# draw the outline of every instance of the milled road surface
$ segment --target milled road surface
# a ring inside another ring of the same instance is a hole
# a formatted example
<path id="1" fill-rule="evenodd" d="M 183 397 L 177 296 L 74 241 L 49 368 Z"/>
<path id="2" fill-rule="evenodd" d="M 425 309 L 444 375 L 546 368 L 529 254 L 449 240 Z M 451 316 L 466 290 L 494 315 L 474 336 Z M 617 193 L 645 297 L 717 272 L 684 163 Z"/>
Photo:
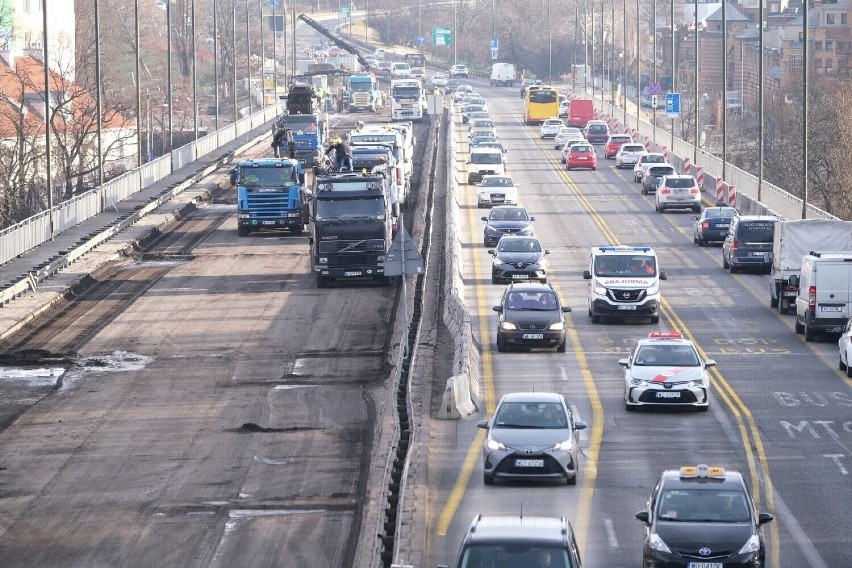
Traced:
<path id="1" fill-rule="evenodd" d="M 65 358 L 40 362 L 68 369 L 59 388 L 45 396 L 47 388 L 16 388 L 4 380 L 6 427 L 0 435 L 0 566 L 290 566 L 326 568 L 352 565 L 358 537 L 378 408 L 391 369 L 387 362 L 396 290 L 365 283 L 318 290 L 309 272 L 308 238 L 273 232 L 237 238 L 234 205 L 213 202 L 178 224 L 144 254 L 103 271 L 92 286 L 37 327 L 30 328 L 3 347 L 5 357 L 52 354 Z"/>

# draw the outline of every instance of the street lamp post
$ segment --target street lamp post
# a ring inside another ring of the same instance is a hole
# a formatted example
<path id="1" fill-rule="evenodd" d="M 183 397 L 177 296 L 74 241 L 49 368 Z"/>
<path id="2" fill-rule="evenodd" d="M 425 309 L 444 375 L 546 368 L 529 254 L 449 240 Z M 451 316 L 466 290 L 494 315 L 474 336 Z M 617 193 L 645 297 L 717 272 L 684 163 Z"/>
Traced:
<path id="1" fill-rule="evenodd" d="M 727 148 L 726 144 L 727 140 L 727 29 L 726 6 L 727 2 L 723 0 L 722 5 L 722 100 L 722 180 L 726 179 L 727 161 Z"/>
<path id="2" fill-rule="evenodd" d="M 803 107 L 802 144 L 803 148 L 802 177 L 803 196 L 802 197 L 802 211 L 801 215 L 802 219 L 807 219 L 807 208 L 809 188 L 808 179 L 808 123 L 809 111 L 808 66 L 808 18 L 809 18 L 807 2 L 803 2 L 803 22 L 802 45 L 802 72 L 803 94 Z"/>
<path id="3" fill-rule="evenodd" d="M 577 59 L 578 31 L 579 24 L 578 11 L 576 5 L 574 8 L 575 17 L 574 34 L 573 64 L 572 73 L 571 72 L 572 80 L 572 91 L 576 91 L 576 81 Z"/>
<path id="4" fill-rule="evenodd" d="M 637 125 L 635 129 L 639 130 L 640 126 L 641 104 L 641 67 L 640 63 L 641 55 L 640 32 L 640 0 L 636 0 L 636 75 L 637 79 L 636 102 L 636 121 Z"/>
<path id="5" fill-rule="evenodd" d="M 652 11 L 653 33 L 652 39 L 653 51 L 653 82 L 655 89 L 658 82 L 657 71 L 657 17 L 656 0 L 652 0 Z M 653 139 L 656 140 L 656 126 L 657 102 L 656 95 L 652 107 Z M 723 0 L 724 3 L 727 0 Z"/>

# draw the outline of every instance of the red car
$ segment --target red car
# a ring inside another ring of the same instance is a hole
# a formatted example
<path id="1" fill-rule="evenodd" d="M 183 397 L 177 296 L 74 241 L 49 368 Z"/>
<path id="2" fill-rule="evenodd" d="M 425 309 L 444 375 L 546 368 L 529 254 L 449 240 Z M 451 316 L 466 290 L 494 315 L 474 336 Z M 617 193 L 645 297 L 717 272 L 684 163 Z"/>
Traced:
<path id="1" fill-rule="evenodd" d="M 597 162 L 595 151 L 591 144 L 578 144 L 572 146 L 570 151 L 567 155 L 566 160 L 566 170 L 569 171 L 576 168 L 588 168 L 592 170 L 596 170 Z"/>
<path id="2" fill-rule="evenodd" d="M 621 134 L 614 134 L 609 137 L 605 145 L 605 159 L 614 158 L 620 148 L 624 144 L 633 142 L 631 135 Z"/>

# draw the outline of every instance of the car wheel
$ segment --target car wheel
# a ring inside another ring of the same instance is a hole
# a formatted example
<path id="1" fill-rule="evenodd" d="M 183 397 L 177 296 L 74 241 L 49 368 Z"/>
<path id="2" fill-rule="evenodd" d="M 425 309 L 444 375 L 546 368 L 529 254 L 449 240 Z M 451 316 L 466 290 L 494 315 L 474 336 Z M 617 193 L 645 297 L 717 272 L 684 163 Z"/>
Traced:
<path id="1" fill-rule="evenodd" d="M 698 246 L 701 247 L 705 247 L 707 244 L 707 242 L 700 238 L 698 238 L 697 241 Z"/>
<path id="2" fill-rule="evenodd" d="M 778 307 L 779 303 L 779 298 L 770 294 L 770 307 L 774 308 Z M 776 290 L 777 294 L 779 292 L 777 287 L 776 286 Z"/>
<path id="3" fill-rule="evenodd" d="M 566 163 L 566 171 L 570 171 L 573 169 L 568 165 Z"/>
<path id="4" fill-rule="evenodd" d="M 485 485 L 494 485 L 495 480 L 494 479 L 494 478 L 486 474 L 483 474 L 483 481 Z"/>
<path id="5" fill-rule="evenodd" d="M 593 324 L 597 324 L 600 323 L 600 316 L 596 315 L 592 315 L 591 317 L 591 321 Z"/>
<path id="6" fill-rule="evenodd" d="M 706 412 L 709 410 L 709 404 L 704 406 L 698 407 L 698 409 L 699 411 Z"/>
<path id="7" fill-rule="evenodd" d="M 633 412 L 635 411 L 637 407 L 629 404 L 627 403 L 625 403 L 625 410 L 628 412 Z"/>
<path id="8" fill-rule="evenodd" d="M 815 338 L 815 332 L 811 327 L 806 324 L 805 325 L 804 330 L 805 340 L 809 342 L 813 341 Z"/>
<path id="9" fill-rule="evenodd" d="M 852 378 L 852 367 L 851 367 L 847 365 L 846 370 L 846 376 Z"/>
<path id="10" fill-rule="evenodd" d="M 729 271 L 731 274 L 735 274 L 739 272 L 739 270 L 733 263 L 729 263 Z"/>
<path id="11" fill-rule="evenodd" d="M 794 325 L 795 331 L 795 333 L 799 334 L 803 333 L 805 329 L 803 325 L 799 322 L 797 317 Z"/>
<path id="12" fill-rule="evenodd" d="M 838 362 L 838 366 L 839 370 L 844 371 L 846 370 L 847 366 L 847 365 L 843 363 L 842 357 L 839 357 Z"/>
<path id="13" fill-rule="evenodd" d="M 567 337 L 563 338 L 562 342 L 558 345 L 556 351 L 560 353 L 565 353 L 567 349 Z"/>
<path id="14" fill-rule="evenodd" d="M 659 316 L 653 316 L 650 318 L 650 322 L 653 324 L 658 324 L 659 322 Z"/>
<path id="15" fill-rule="evenodd" d="M 507 347 L 504 340 L 502 338 L 498 333 L 497 340 L 497 344 L 498 352 L 505 352 L 507 351 Z"/>
<path id="16" fill-rule="evenodd" d="M 729 264 L 726 258 L 723 253 L 722 263 L 723 269 L 727 269 L 729 268 Z"/>
<path id="17" fill-rule="evenodd" d="M 567 485 L 573 486 L 577 484 L 577 475 L 575 474 L 574 476 L 567 478 L 566 483 L 567 481 Z"/>
<path id="18" fill-rule="evenodd" d="M 246 226 L 239 226 L 238 229 L 238 234 L 241 238 L 242 237 L 248 236 L 250 232 L 250 228 Z"/>
<path id="19" fill-rule="evenodd" d="M 492 275 L 491 279 L 491 283 L 494 284 L 499 284 L 499 278 L 493 275 Z"/>
<path id="20" fill-rule="evenodd" d="M 642 195 L 647 195 L 647 193 L 644 187 L 642 187 L 641 192 Z"/>
<path id="21" fill-rule="evenodd" d="M 598 169 L 595 167 L 590 168 L 593 170 L 591 171 L 595 171 Z"/>

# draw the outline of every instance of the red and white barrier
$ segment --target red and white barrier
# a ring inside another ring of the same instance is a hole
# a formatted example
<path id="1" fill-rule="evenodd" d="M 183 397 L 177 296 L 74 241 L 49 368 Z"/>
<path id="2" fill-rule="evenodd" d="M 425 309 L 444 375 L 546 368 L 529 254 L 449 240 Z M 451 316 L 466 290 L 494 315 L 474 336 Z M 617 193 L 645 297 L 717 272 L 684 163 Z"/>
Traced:
<path id="1" fill-rule="evenodd" d="M 689 174 L 691 165 L 691 159 L 688 157 L 684 157 L 683 173 L 685 174 Z"/>
<path id="2" fill-rule="evenodd" d="M 728 185 L 728 205 L 732 207 L 736 207 L 736 185 Z"/>
<path id="3" fill-rule="evenodd" d="M 668 147 L 663 146 L 663 153 L 664 159 L 667 163 L 669 160 L 669 151 Z"/>
<path id="4" fill-rule="evenodd" d="M 724 181 L 719 177 L 716 181 L 716 203 L 724 203 Z"/>

